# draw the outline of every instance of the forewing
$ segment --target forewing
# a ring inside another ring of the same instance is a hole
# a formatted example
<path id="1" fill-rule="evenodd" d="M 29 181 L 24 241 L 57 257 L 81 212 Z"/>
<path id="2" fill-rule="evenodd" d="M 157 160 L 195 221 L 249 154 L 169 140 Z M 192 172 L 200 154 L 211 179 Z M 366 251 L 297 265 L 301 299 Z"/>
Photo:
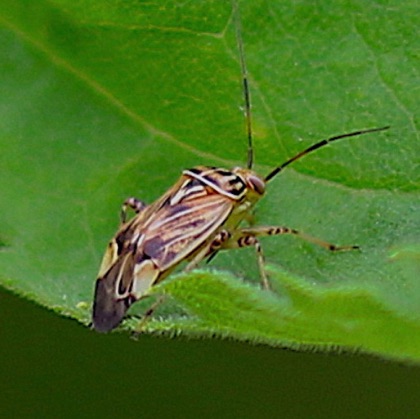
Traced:
<path id="1" fill-rule="evenodd" d="M 176 265 L 193 253 L 212 237 L 219 227 L 222 226 L 232 211 L 233 205 L 231 200 L 219 194 L 208 194 L 188 200 L 184 200 L 173 205 L 169 203 L 157 213 L 147 227 L 142 245 L 143 251 L 147 256 L 154 260 L 161 272 Z"/>
<path id="2" fill-rule="evenodd" d="M 105 332 L 113 329 L 120 323 L 129 306 L 135 301 L 145 295 L 153 284 L 166 275 L 181 262 L 210 242 L 217 231 L 225 222 L 234 208 L 235 202 L 198 181 L 187 176 L 182 176 L 179 181 L 158 200 L 126 223 L 121 226 L 116 236 L 110 243 L 104 256 L 96 283 L 93 313 L 93 325 L 96 330 Z"/>

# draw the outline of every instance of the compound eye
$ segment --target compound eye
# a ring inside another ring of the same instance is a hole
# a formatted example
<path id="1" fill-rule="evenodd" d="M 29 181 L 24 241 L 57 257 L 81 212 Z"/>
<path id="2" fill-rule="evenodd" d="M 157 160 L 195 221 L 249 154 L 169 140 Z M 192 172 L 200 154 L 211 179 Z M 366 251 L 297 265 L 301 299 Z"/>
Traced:
<path id="1" fill-rule="evenodd" d="M 250 175 L 247 180 L 250 187 L 257 193 L 261 195 L 263 195 L 265 192 L 265 181 L 262 179 L 254 175 Z"/>

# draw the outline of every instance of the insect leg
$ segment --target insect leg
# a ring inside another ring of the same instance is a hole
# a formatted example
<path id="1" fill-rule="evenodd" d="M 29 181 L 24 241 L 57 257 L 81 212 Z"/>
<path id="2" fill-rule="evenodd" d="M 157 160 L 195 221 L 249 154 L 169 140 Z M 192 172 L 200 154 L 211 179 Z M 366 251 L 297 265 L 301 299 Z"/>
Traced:
<path id="1" fill-rule="evenodd" d="M 206 254 L 200 254 L 201 258 L 197 262 L 197 263 L 204 258 L 208 257 L 207 263 L 214 258 L 219 250 L 233 248 L 253 246 L 257 253 L 262 288 L 266 289 L 270 289 L 270 287 L 268 279 L 264 269 L 264 257 L 260 243 L 255 234 L 244 233 L 244 235 L 242 230 L 235 231 L 233 236 L 228 230 L 221 230 L 215 237 L 208 247 L 206 247 Z M 190 263 L 187 268 L 192 264 Z"/>
<path id="2" fill-rule="evenodd" d="M 237 230 L 234 235 L 221 246 L 219 248 L 225 249 L 232 248 L 240 248 L 245 247 L 254 246 L 255 250 L 257 254 L 259 270 L 260 271 L 261 287 L 264 289 L 270 289 L 270 285 L 264 268 L 264 255 L 262 249 L 261 244 L 255 234 L 247 232 L 244 233 L 243 230 Z M 248 229 L 249 232 L 254 229 Z"/>
<path id="3" fill-rule="evenodd" d="M 128 208 L 130 208 L 137 214 L 138 214 L 147 206 L 145 203 L 134 197 L 129 197 L 131 198 L 126 199 L 123 204 L 121 210 L 120 216 L 121 222 L 122 224 L 126 222 Z"/>
<path id="4" fill-rule="evenodd" d="M 306 241 L 313 243 L 331 251 L 342 251 L 359 249 L 359 246 L 353 245 L 339 246 L 306 234 L 298 231 L 294 229 L 282 226 L 263 226 L 265 227 L 245 228 L 238 231 L 244 236 L 248 235 L 255 236 L 264 236 L 275 235 L 290 234 L 300 238 Z"/>
<path id="5" fill-rule="evenodd" d="M 196 268 L 199 263 L 205 258 L 209 257 L 208 262 L 213 258 L 220 249 L 224 247 L 223 244 L 231 238 L 231 234 L 226 230 L 221 230 L 214 238 L 211 242 L 207 244 L 196 254 L 194 256 L 183 271 L 188 272 Z"/>
<path id="6" fill-rule="evenodd" d="M 271 226 L 265 226 L 261 227 L 249 228 L 240 229 L 234 232 L 232 236 L 218 247 L 214 249 L 216 251 L 220 249 L 228 249 L 254 246 L 257 253 L 261 280 L 261 284 L 264 289 L 269 289 L 270 287 L 264 267 L 264 257 L 260 243 L 257 237 L 262 236 L 289 234 L 296 236 L 302 239 L 323 247 L 331 251 L 337 251 L 358 249 L 358 246 L 338 246 L 314 237 L 307 235 L 296 230 L 287 227 Z"/>
<path id="7" fill-rule="evenodd" d="M 159 305 L 163 303 L 165 299 L 165 295 L 160 295 L 157 299 L 150 307 L 145 313 L 140 321 L 136 327 L 132 337 L 137 338 L 138 336 L 143 330 L 145 326 L 152 316 L 155 311 Z"/>

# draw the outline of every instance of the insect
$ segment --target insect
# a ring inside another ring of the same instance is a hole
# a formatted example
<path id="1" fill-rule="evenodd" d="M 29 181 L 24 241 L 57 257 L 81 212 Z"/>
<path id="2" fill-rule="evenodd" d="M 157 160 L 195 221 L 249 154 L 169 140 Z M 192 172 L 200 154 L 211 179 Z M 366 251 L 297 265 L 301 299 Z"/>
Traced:
<path id="1" fill-rule="evenodd" d="M 103 258 L 96 283 L 92 319 L 93 328 L 100 332 L 108 332 L 119 325 L 130 306 L 135 302 L 147 296 L 151 288 L 162 281 L 181 263 L 187 262 L 186 270 L 191 270 L 204 260 L 210 260 L 221 250 L 251 246 L 256 250 L 262 286 L 269 289 L 269 284 L 264 268 L 264 260 L 259 238 L 263 236 L 289 234 L 300 237 L 332 251 L 354 249 L 358 246 L 337 246 L 284 226 L 261 226 L 245 228 L 241 225 L 255 205 L 265 194 L 267 184 L 288 166 L 304 156 L 332 142 L 342 139 L 388 129 L 389 127 L 361 130 L 329 138 L 312 145 L 273 169 L 267 175 L 262 176 L 253 171 L 254 153 L 252 139 L 250 93 L 240 30 L 238 4 L 233 3 L 245 105 L 244 109 L 248 144 L 247 168 L 236 167 L 232 169 L 204 166 L 198 166 L 183 171 L 180 179 L 152 204 L 148 205 L 135 198 L 128 198 L 123 204 L 121 214 L 121 225 L 115 236 L 110 242 Z M 136 215 L 127 222 L 127 211 L 130 207 Z"/>

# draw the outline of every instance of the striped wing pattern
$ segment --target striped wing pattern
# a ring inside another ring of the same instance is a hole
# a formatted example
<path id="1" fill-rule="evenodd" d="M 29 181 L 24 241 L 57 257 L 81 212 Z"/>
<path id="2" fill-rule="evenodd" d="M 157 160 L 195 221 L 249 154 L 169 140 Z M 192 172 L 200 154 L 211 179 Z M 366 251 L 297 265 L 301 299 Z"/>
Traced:
<path id="1" fill-rule="evenodd" d="M 194 178 L 183 175 L 178 182 L 157 201 L 144 209 L 143 211 L 121 227 L 115 238 L 111 241 L 104 258 L 96 284 L 93 312 L 93 324 L 96 330 L 105 332 L 111 330 L 119 324 L 128 308 L 131 304 L 145 295 L 152 285 L 170 273 L 178 264 L 192 256 L 204 246 L 211 241 L 215 234 L 228 218 L 235 206 L 233 201 L 229 197 L 219 194 L 216 190 Z"/>
<path id="2" fill-rule="evenodd" d="M 213 194 L 197 198 L 185 204 L 179 203 L 174 206 L 167 206 L 157 213 L 148 225 L 144 232 L 144 240 L 141 247 L 141 252 L 154 260 L 160 270 L 165 270 L 185 259 L 210 238 L 228 217 L 232 209 L 232 205 L 229 199 L 218 194 Z"/>

